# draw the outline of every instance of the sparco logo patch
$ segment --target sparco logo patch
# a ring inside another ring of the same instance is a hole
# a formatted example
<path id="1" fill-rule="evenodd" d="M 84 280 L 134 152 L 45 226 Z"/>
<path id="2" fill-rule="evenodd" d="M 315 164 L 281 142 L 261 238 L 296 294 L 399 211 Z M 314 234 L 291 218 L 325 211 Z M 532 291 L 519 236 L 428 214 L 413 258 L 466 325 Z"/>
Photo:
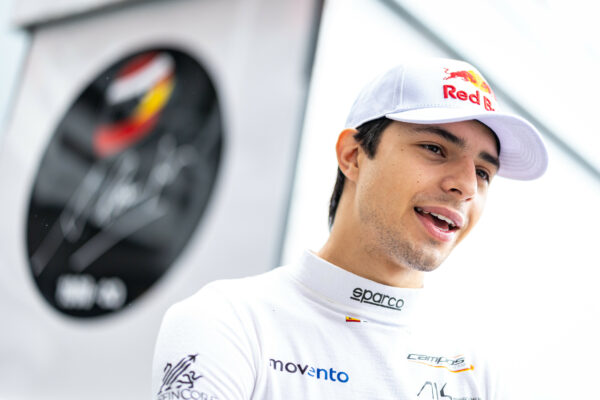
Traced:
<path id="1" fill-rule="evenodd" d="M 76 317 L 93 317 L 118 311 L 144 293 L 167 271 L 189 240 L 206 208 L 216 179 L 221 153 L 222 125 L 215 88 L 203 67 L 193 58 L 179 50 L 158 48 L 127 55 L 96 75 L 62 118 L 48 144 L 34 181 L 27 218 L 27 248 L 32 276 L 45 300 L 61 313 Z"/>
<path id="2" fill-rule="evenodd" d="M 349 381 L 349 375 L 343 371 L 337 371 L 333 368 L 328 369 L 315 367 L 305 364 L 291 362 L 287 362 L 275 359 L 270 359 L 269 364 L 274 370 L 291 374 L 299 374 L 314 379 L 345 383 Z"/>
<path id="3" fill-rule="evenodd" d="M 185 356 L 174 365 L 170 363 L 166 364 L 163 370 L 164 374 L 161 385 L 158 392 L 157 400 L 171 400 L 175 399 L 194 400 L 218 400 L 217 397 L 208 394 L 195 389 L 194 385 L 202 376 L 192 369 L 196 360 L 197 354 Z"/>
<path id="4" fill-rule="evenodd" d="M 359 288 L 355 288 L 352 293 L 351 299 L 356 301 L 390 309 L 400 311 L 404 305 L 404 299 L 398 298 L 377 292 L 373 292 L 370 290 Z"/>

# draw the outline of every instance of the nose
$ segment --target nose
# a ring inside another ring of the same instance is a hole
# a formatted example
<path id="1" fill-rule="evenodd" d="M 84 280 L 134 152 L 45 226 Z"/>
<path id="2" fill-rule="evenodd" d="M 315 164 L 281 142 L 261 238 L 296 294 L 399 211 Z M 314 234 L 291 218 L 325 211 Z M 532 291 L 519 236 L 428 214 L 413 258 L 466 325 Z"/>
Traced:
<path id="1" fill-rule="evenodd" d="M 442 189 L 453 196 L 458 198 L 463 201 L 468 201 L 472 199 L 477 192 L 478 186 L 476 170 L 472 159 L 464 157 L 449 166 L 447 172 L 442 182 Z"/>

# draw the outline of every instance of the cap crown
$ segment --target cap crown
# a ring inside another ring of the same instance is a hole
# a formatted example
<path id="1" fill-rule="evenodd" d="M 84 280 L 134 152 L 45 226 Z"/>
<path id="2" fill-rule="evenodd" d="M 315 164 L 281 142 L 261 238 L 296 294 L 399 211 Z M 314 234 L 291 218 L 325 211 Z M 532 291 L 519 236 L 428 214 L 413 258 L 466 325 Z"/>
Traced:
<path id="1" fill-rule="evenodd" d="M 346 127 L 356 128 L 365 122 L 388 115 L 417 109 L 432 108 L 444 108 L 465 109 L 477 112 L 492 112 L 500 110 L 495 96 L 490 86 L 480 73 L 471 65 L 462 61 L 446 59 L 435 59 L 397 66 L 375 79 L 362 90 L 353 105 L 346 122 Z"/>

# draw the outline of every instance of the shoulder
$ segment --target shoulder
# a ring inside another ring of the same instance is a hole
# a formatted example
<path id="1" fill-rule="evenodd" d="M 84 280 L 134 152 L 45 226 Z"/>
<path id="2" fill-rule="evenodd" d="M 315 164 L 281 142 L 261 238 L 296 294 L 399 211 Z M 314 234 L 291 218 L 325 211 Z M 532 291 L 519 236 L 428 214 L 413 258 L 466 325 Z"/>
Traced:
<path id="1" fill-rule="evenodd" d="M 193 295 L 171 306 L 167 312 L 165 318 L 190 318 L 194 317 L 216 319 L 228 319 L 248 313 L 277 301 L 279 297 L 288 292 L 293 284 L 287 270 L 290 266 L 283 266 L 262 274 L 243 278 L 212 281 L 206 285 Z"/>
<path id="2" fill-rule="evenodd" d="M 199 381 L 190 383 L 199 395 L 208 393 L 221 399 L 245 399 L 250 398 L 262 363 L 261 344 L 262 339 L 261 318 L 269 301 L 269 296 L 264 293 L 289 284 L 285 271 L 279 268 L 261 275 L 247 278 L 216 281 L 206 285 L 192 296 L 171 306 L 165 314 L 158 335 L 155 348 L 153 370 L 153 382 L 155 393 L 160 393 L 171 390 L 185 398 L 182 392 L 176 392 L 177 387 L 165 389 L 165 384 L 173 380 L 173 371 L 183 371 L 184 367 L 195 373 L 194 378 Z"/>

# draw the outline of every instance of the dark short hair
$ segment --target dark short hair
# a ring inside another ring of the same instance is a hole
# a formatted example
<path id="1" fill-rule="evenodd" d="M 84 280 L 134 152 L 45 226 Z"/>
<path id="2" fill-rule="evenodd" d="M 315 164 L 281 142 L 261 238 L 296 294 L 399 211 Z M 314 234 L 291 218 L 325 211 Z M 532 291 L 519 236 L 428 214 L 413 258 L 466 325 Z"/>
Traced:
<path id="1" fill-rule="evenodd" d="M 392 120 L 383 117 L 366 122 L 356 128 L 358 132 L 354 136 L 355 140 L 357 141 L 370 159 L 374 157 L 383 132 L 392 121 Z M 345 177 L 338 166 L 337 176 L 333 192 L 330 200 L 329 211 L 329 226 L 332 227 L 343 190 L 345 181 Z"/>

